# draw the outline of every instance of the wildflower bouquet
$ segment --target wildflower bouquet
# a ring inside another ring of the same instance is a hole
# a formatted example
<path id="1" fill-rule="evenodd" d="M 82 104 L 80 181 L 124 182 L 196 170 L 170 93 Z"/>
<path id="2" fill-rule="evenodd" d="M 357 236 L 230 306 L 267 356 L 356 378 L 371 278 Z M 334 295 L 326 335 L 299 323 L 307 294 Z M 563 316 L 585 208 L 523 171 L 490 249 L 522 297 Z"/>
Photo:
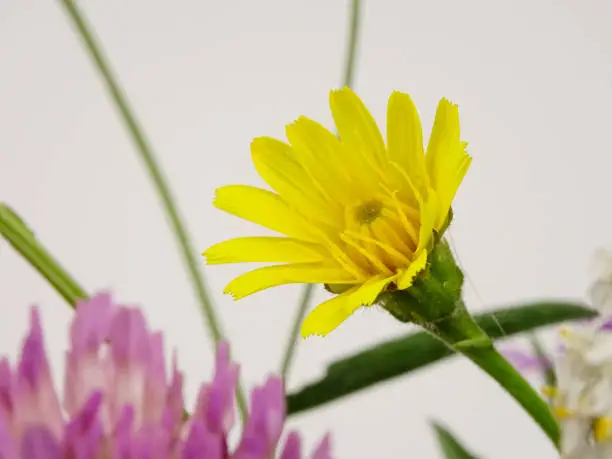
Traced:
<path id="1" fill-rule="evenodd" d="M 163 334 L 149 329 L 143 310 L 118 304 L 110 293 L 89 294 L 55 259 L 12 208 L 0 204 L 0 233 L 57 291 L 73 309 L 63 382 L 53 380 L 38 307 L 32 309 L 29 330 L 16 363 L 0 360 L 0 459 L 167 459 L 262 459 L 333 458 L 332 435 L 326 435 L 305 455 L 298 432 L 283 434 L 286 417 L 324 404 L 453 355 L 465 356 L 495 381 L 524 409 L 564 458 L 612 458 L 611 356 L 612 260 L 605 262 L 593 286 L 590 306 L 551 301 L 473 315 L 463 301 L 463 275 L 445 233 L 453 221 L 452 204 L 472 162 L 460 130 L 458 106 L 446 99 L 440 99 L 429 138 L 425 143 L 418 111 L 409 94 L 394 90 L 388 99 L 385 134 L 351 86 L 359 23 L 359 0 L 353 0 L 345 77 L 340 89 L 331 91 L 329 98 L 334 130 L 303 116 L 286 127 L 286 140 L 260 136 L 250 143 L 251 158 L 262 180 L 261 187 L 247 184 L 222 186 L 215 192 L 215 207 L 270 230 L 270 235 L 241 237 L 220 242 L 204 250 L 202 259 L 197 258 L 166 182 L 148 142 L 91 29 L 74 0 L 59 1 L 96 66 L 152 178 L 179 245 L 215 346 L 216 360 L 211 381 L 201 384 L 195 406 L 186 406 L 183 397 L 183 375 L 175 362 L 167 372 Z M 252 390 L 247 404 L 239 380 L 239 366 L 230 359 L 230 346 L 203 285 L 200 266 L 204 260 L 208 265 L 231 263 L 267 263 L 232 280 L 224 290 L 236 300 L 282 284 L 306 284 L 305 293 L 279 376 L 273 375 Z M 334 363 L 324 377 L 298 391 L 286 394 L 283 381 L 289 370 L 295 345 L 303 337 L 329 335 L 358 309 L 371 306 L 401 322 L 418 325 L 421 331 L 381 344 Z M 505 347 L 498 351 L 494 339 L 572 320 L 583 321 L 574 328 L 563 328 L 563 345 L 555 357 L 547 354 L 535 339 L 531 352 Z M 450 458 L 477 457 L 445 428 L 435 425 L 443 456 Z M 310 310 L 309 298 L 314 285 L 327 289 L 330 298 Z M 526 378 L 539 371 L 548 381 L 540 392 Z"/>

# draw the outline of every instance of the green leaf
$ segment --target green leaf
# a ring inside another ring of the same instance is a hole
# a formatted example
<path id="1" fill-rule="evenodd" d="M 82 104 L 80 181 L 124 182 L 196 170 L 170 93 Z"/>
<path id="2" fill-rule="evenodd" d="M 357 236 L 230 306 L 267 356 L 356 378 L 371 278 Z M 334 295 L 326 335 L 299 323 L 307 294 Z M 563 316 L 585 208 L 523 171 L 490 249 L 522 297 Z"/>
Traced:
<path id="1" fill-rule="evenodd" d="M 386 342 L 333 363 L 329 366 L 324 377 L 287 396 L 288 412 L 291 415 L 317 407 L 377 384 L 400 376 L 439 361 L 455 353 L 447 346 L 426 332 L 416 332 L 404 337 Z M 478 324 L 491 338 L 498 339 L 566 321 L 596 317 L 596 312 L 576 302 L 549 300 L 500 309 L 474 316 Z"/>
<path id="2" fill-rule="evenodd" d="M 461 445 L 457 439 L 453 436 L 449 430 L 439 424 L 434 422 L 432 425 L 436 433 L 439 445 L 446 459 L 476 459 L 476 456 L 469 452 L 466 448 Z"/>

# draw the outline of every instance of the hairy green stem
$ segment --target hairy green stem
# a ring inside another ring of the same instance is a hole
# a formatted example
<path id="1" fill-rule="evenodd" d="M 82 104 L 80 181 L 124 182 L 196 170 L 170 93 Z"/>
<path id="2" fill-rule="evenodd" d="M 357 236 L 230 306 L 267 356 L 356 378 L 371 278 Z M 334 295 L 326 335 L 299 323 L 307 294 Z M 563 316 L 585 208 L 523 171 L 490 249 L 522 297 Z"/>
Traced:
<path id="1" fill-rule="evenodd" d="M 71 21 L 81 38 L 90 57 L 98 70 L 119 113 L 152 180 L 179 246 L 186 268 L 189 274 L 214 344 L 222 339 L 222 332 L 211 301 L 208 297 L 202 275 L 190 239 L 181 219 L 170 189 L 156 160 L 152 148 L 136 118 L 126 96 L 115 79 L 113 71 L 90 27 L 79 8 L 74 0 L 60 0 Z M 246 404 L 244 394 L 239 383 L 237 389 L 237 401 L 243 420 L 246 419 Z"/>
<path id="2" fill-rule="evenodd" d="M 361 0 L 352 0 L 350 8 L 349 28 L 347 46 L 345 56 L 344 68 L 342 84 L 343 87 L 352 87 L 355 64 L 360 22 L 360 6 Z M 292 362 L 294 353 L 296 349 L 300 326 L 304 319 L 309 306 L 314 286 L 308 283 L 304 288 L 287 343 L 281 366 L 281 376 L 284 380 L 288 377 L 288 373 Z"/>
<path id="3" fill-rule="evenodd" d="M 516 400 L 542 429 L 554 444 L 558 447 L 560 439 L 559 427 L 547 403 L 539 394 L 507 360 L 496 350 L 491 340 L 478 325 L 470 314 L 466 312 L 437 323 L 431 332 L 449 346 L 469 359 L 489 375 Z M 459 311 L 466 311 L 462 307 Z"/>
<path id="4" fill-rule="evenodd" d="M 560 437 L 559 426 L 546 402 L 538 393 L 522 376 L 495 348 L 491 339 L 480 327 L 467 310 L 462 300 L 449 297 L 445 308 L 443 296 L 424 295 L 421 301 L 415 302 L 410 290 L 395 292 L 383 295 L 381 305 L 400 321 L 417 323 L 452 349 L 466 357 L 488 374 L 519 403 L 555 445 L 559 447 Z M 445 309 L 451 312 L 445 315 L 436 314 Z M 432 313 L 437 316 L 427 315 Z"/>

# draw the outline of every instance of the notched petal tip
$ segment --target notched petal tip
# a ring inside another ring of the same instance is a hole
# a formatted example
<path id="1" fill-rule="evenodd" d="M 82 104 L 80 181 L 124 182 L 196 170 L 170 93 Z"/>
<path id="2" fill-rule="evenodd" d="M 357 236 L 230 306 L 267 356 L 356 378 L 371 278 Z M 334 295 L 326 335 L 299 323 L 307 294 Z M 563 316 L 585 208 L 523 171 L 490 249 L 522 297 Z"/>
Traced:
<path id="1" fill-rule="evenodd" d="M 309 132 L 309 126 L 316 122 L 311 119 L 307 117 L 302 115 L 290 123 L 285 126 L 285 134 L 290 144 L 294 145 L 296 140 L 304 136 L 304 132 Z"/>
<path id="2" fill-rule="evenodd" d="M 310 331 L 302 329 L 301 328 L 300 335 L 301 337 L 306 340 L 321 339 L 325 338 L 327 334 L 322 334 L 315 331 L 310 330 Z"/>
<path id="3" fill-rule="evenodd" d="M 223 249 L 227 244 L 228 241 L 222 241 L 211 246 L 201 253 L 205 260 L 205 264 L 209 265 L 220 264 L 228 263 L 227 258 Z"/>
<path id="4" fill-rule="evenodd" d="M 392 103 L 399 103 L 397 102 L 409 103 L 410 105 L 414 105 L 412 98 L 408 93 L 397 90 L 393 90 L 390 95 L 388 101 L 388 106 Z"/>
<path id="5" fill-rule="evenodd" d="M 231 290 L 230 284 L 232 283 L 228 284 L 223 291 L 223 294 L 228 295 L 235 301 L 241 298 L 240 296 L 236 295 L 236 293 Z"/>
<path id="6" fill-rule="evenodd" d="M 304 320 L 301 326 L 300 331 L 300 336 L 304 339 L 322 339 L 330 332 L 326 333 L 321 332 L 319 327 L 316 326 L 310 318 L 310 313 Z"/>
<path id="7" fill-rule="evenodd" d="M 346 85 L 339 88 L 335 88 L 330 90 L 330 98 L 337 95 L 344 94 L 348 94 L 353 95 L 355 94 L 353 90 L 348 86 L 347 87 Z"/>
<path id="8" fill-rule="evenodd" d="M 311 314 L 309 314 L 304 321 L 301 327 L 300 332 L 300 336 L 304 339 L 322 339 L 324 338 L 338 326 L 336 325 L 332 327 L 327 325 L 323 324 L 318 320 L 309 320 Z"/>
<path id="9" fill-rule="evenodd" d="M 330 107 L 333 113 L 336 107 L 343 102 L 346 102 L 352 99 L 358 101 L 358 103 L 362 103 L 356 93 L 348 86 L 343 87 L 338 89 L 334 89 L 330 90 L 329 101 Z"/>
<path id="10" fill-rule="evenodd" d="M 449 99 L 445 97 L 444 97 L 440 99 L 438 106 L 439 108 L 441 107 L 454 109 L 458 109 L 458 104 L 455 103 Z"/>

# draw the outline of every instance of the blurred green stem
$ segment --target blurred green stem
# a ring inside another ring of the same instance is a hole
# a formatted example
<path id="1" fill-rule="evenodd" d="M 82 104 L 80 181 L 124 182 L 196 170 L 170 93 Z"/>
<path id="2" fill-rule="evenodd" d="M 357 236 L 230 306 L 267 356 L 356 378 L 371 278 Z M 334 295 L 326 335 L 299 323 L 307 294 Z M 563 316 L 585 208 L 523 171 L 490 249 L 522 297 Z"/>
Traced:
<path id="1" fill-rule="evenodd" d="M 313 291 L 312 285 L 308 284 L 303 290 L 302 296 L 293 324 L 283 360 L 281 366 L 280 376 L 286 383 L 291 362 L 297 345 L 299 332 L 302 321 L 303 322 Z"/>
<path id="2" fill-rule="evenodd" d="M 358 42 L 361 13 L 361 0 L 352 0 L 350 11 L 350 21 L 348 43 L 345 58 L 343 84 L 343 86 L 352 87 L 355 64 L 357 46 Z"/>
<path id="3" fill-rule="evenodd" d="M 350 8 L 349 29 L 347 47 L 345 57 L 342 87 L 352 87 L 360 23 L 360 0 L 352 0 Z M 285 350 L 281 366 L 281 377 L 286 380 L 293 358 L 297 343 L 300 326 L 304 319 L 311 299 L 314 286 L 310 283 L 304 287 L 302 297 L 296 313 L 294 321 Z"/>
<path id="4" fill-rule="evenodd" d="M 89 55 L 103 79 L 109 93 L 149 173 L 162 204 L 181 251 L 183 259 L 200 303 L 202 311 L 214 343 L 222 339 L 222 332 L 211 301 L 208 297 L 202 276 L 189 237 L 180 217 L 169 187 L 155 158 L 152 148 L 136 118 L 125 95 L 113 75 L 110 64 L 104 55 L 89 25 L 74 0 L 60 0 L 69 17 L 81 38 Z M 239 383 L 237 389 L 237 401 L 243 420 L 246 420 L 246 404 L 244 394 Z"/>
<path id="5" fill-rule="evenodd" d="M 21 218 L 14 211 L 4 204 L 0 204 L 0 233 L 20 255 L 24 257 L 55 289 L 67 302 L 74 309 L 78 300 L 87 299 L 88 295 L 85 291 L 65 270 L 54 258 L 36 239 L 34 235 Z"/>

